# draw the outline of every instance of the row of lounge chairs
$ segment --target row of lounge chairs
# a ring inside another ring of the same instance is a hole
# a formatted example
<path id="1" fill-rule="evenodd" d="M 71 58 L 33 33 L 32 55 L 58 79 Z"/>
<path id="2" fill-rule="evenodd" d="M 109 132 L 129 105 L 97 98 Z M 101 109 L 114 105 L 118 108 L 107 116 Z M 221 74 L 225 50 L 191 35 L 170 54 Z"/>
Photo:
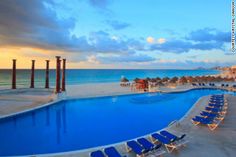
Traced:
<path id="1" fill-rule="evenodd" d="M 196 87 L 197 86 L 205 87 L 206 86 L 216 87 L 216 84 L 214 83 L 204 84 L 206 83 L 192 83 L 192 86 Z M 230 85 L 228 84 L 222 84 L 219 86 L 224 87 L 230 87 Z M 232 88 L 236 88 L 236 85 L 232 85 Z"/>
<path id="2" fill-rule="evenodd" d="M 137 140 L 133 140 L 126 142 L 126 148 L 127 152 L 133 152 L 137 157 L 154 156 L 160 156 L 167 152 L 163 148 L 164 146 L 169 153 L 170 153 L 174 150 L 186 145 L 187 141 L 185 138 L 186 135 L 184 134 L 180 136 L 178 136 L 169 132 L 165 130 L 164 130 L 157 133 L 155 133 L 150 136 L 150 140 L 146 138 L 138 138 Z M 91 157 L 124 157 L 113 147 L 109 147 L 102 150 L 104 151 L 98 150 L 91 153 L 90 154 Z"/>
<path id="3" fill-rule="evenodd" d="M 210 98 L 208 105 L 208 106 L 205 107 L 205 110 L 200 113 L 200 115 L 196 116 L 193 118 L 192 119 L 192 123 L 195 125 L 204 125 L 208 126 L 211 131 L 212 129 L 212 131 L 216 129 L 220 123 L 225 117 L 227 110 L 228 106 L 227 105 L 227 101 L 224 96 L 225 95 L 212 95 Z"/>
<path id="4" fill-rule="evenodd" d="M 150 136 L 150 140 L 149 140 L 145 138 L 140 138 L 136 140 L 128 141 L 126 144 L 126 148 L 128 152 L 133 151 L 136 155 L 138 157 L 142 157 L 150 155 L 159 156 L 160 156 L 165 153 L 165 149 L 164 151 L 163 146 L 165 147 L 168 153 L 170 153 L 174 150 L 179 148 L 183 146 L 187 143 L 187 140 L 185 138 L 186 135 L 184 134 L 180 136 L 177 136 L 165 130 L 164 130 L 157 133 L 155 133 Z"/>

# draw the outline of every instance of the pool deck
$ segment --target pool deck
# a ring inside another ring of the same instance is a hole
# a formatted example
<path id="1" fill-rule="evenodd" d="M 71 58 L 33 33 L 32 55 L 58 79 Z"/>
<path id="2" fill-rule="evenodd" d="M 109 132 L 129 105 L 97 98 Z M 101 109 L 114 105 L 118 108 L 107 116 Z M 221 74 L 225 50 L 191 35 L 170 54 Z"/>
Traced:
<path id="1" fill-rule="evenodd" d="M 40 106 L 44 104 L 52 101 L 55 100 L 55 96 L 52 89 L 18 89 L 14 90 L 8 89 L 3 89 L 5 90 L 0 90 L 0 118 L 2 117 L 16 113 L 30 109 Z"/>
<path id="2" fill-rule="evenodd" d="M 202 97 L 182 119 L 178 122 L 168 127 L 167 126 L 167 130 L 177 134 L 186 133 L 188 142 L 186 147 L 183 148 L 170 154 L 166 153 L 162 156 L 171 157 L 196 157 L 200 156 L 219 157 L 231 157 L 235 156 L 236 151 L 236 97 L 234 96 L 227 95 L 228 104 L 228 112 L 223 122 L 219 126 L 216 130 L 210 131 L 207 127 L 201 126 L 194 126 L 190 121 L 192 117 L 199 114 L 201 110 L 205 107 L 209 98 L 208 96 Z M 15 91 L 9 90 L 2 90 L 0 93 L 0 116 L 2 116 L 24 110 L 30 109 L 41 105 L 56 99 L 55 95 L 54 95 L 52 90 L 38 89 L 20 89 Z M 66 88 L 68 89 L 67 96 L 68 98 L 79 97 L 85 97 L 102 96 L 109 95 L 132 94 L 129 88 L 122 88 L 113 82 L 109 84 L 99 84 L 80 85 Z M 89 152 L 96 150 L 104 148 L 102 147 L 81 151 L 77 151 L 66 153 L 56 154 L 50 155 L 51 156 L 65 156 L 72 157 L 76 156 L 83 157 L 89 157 Z M 125 147 L 123 142 L 115 145 L 120 152 L 128 157 L 135 157 L 135 155 L 131 153 L 126 153 Z M 161 89 L 166 92 L 175 91 L 181 91 L 191 89 L 191 86 L 181 86 L 174 89 Z M 49 155 L 39 155 L 42 156 L 49 156 Z"/>

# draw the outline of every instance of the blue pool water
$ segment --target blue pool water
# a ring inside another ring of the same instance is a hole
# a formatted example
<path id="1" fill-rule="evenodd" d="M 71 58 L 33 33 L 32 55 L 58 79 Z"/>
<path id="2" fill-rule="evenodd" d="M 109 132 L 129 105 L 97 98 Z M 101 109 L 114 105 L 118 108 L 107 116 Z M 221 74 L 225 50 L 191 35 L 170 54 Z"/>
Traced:
<path id="1" fill-rule="evenodd" d="M 149 94 L 141 94 L 118 96 L 73 100 L 63 101 L 56 104 L 33 111 L 12 117 L 0 120 L 0 156 L 22 155 L 37 154 L 52 153 L 77 150 L 104 145 L 110 144 L 138 137 L 161 129 L 165 127 L 174 120 L 179 120 L 192 106 L 200 97 L 212 94 L 221 94 L 223 93 L 234 94 L 226 91 L 209 89 L 198 89 L 185 92 L 164 94 L 155 93 Z"/>

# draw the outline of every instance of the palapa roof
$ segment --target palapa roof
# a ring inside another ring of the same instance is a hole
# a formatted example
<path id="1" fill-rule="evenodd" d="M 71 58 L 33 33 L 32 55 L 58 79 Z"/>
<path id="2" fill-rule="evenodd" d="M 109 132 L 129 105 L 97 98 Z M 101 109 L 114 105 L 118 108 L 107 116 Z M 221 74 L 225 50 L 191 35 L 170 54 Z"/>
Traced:
<path id="1" fill-rule="evenodd" d="M 129 80 L 127 78 L 123 77 L 122 79 L 121 77 L 121 82 L 129 82 Z"/>

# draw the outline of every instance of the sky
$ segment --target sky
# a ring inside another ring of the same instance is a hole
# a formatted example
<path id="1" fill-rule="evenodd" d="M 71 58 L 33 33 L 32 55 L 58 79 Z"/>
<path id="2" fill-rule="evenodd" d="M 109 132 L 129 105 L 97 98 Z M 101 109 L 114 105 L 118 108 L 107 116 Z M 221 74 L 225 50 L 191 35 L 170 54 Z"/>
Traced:
<path id="1" fill-rule="evenodd" d="M 139 68 L 146 69 L 185 69 L 201 67 L 228 66 L 235 64 L 236 60 L 236 55 L 230 51 L 231 33 L 231 0 L 200 0 L 196 1 L 184 0 L 92 0 L 72 0 L 68 1 L 64 0 L 0 0 L 0 68 L 11 68 L 12 64 L 12 59 L 17 59 L 17 68 L 30 68 L 32 59 L 36 60 L 36 68 L 45 68 L 45 59 L 51 59 L 51 68 L 55 68 L 55 56 L 60 56 L 67 59 L 67 67 L 70 68 L 82 69 L 87 68 L 92 69 L 96 68 L 109 69 L 113 68 L 120 69 L 135 69 Z"/>

